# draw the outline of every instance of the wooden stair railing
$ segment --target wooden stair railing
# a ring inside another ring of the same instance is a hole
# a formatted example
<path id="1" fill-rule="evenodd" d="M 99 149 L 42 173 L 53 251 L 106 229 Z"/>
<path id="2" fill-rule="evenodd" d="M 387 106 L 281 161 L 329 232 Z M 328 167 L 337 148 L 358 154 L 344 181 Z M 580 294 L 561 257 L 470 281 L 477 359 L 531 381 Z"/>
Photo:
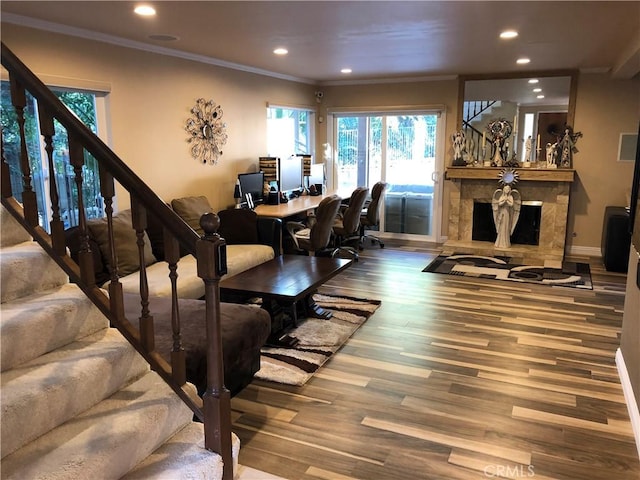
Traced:
<path id="1" fill-rule="evenodd" d="M 479 117 L 498 102 L 494 100 L 489 101 L 470 101 L 464 102 L 463 109 L 462 127 L 465 134 L 465 138 L 469 140 L 469 144 L 472 150 L 469 152 L 472 158 L 477 159 L 481 162 L 486 159 L 486 149 L 483 153 L 482 144 L 483 133 L 472 125 L 472 121 Z M 489 148 L 489 160 L 491 157 L 491 148 Z"/>
<path id="2" fill-rule="evenodd" d="M 163 201 L 108 147 L 70 112 L 64 104 L 2 42 L 1 49 L 1 63 L 9 73 L 11 100 L 16 112 L 21 145 L 19 162 L 22 176 L 22 203 L 14 197 L 2 138 L 1 203 L 82 290 L 86 295 L 148 362 L 151 366 L 191 409 L 204 424 L 206 448 L 221 455 L 224 463 L 223 478 L 229 480 L 233 478 L 230 408 L 230 394 L 224 385 L 220 314 L 219 279 L 226 269 L 225 241 L 216 233 L 220 222 L 215 214 L 205 214 L 200 221 L 206 234 L 201 238 Z M 49 193 L 51 208 L 50 234 L 39 224 L 36 196 L 32 182 L 29 158 L 26 145 L 24 108 L 26 104 L 26 91 L 37 100 L 39 126 L 44 139 L 49 169 L 53 174 L 53 154 L 54 118 L 67 130 L 68 150 L 77 188 L 77 204 L 81 246 L 77 264 L 67 253 L 63 224 L 61 220 L 56 175 L 51 175 Z M 181 343 L 180 311 L 178 297 L 180 246 L 197 259 L 197 271 L 205 286 L 205 312 L 207 347 L 207 389 L 202 399 L 186 387 L 185 356 Z M 154 348 L 154 319 L 149 314 L 149 295 L 145 265 L 144 236 L 148 214 L 152 215 L 162 224 L 168 268 L 167 281 L 171 283 L 173 345 L 169 363 Z M 116 181 L 131 195 L 132 227 L 136 233 L 140 264 L 140 316 L 138 329 L 125 317 L 122 285 L 119 281 L 113 225 L 113 203 Z M 96 285 L 82 188 L 85 154 L 89 154 L 98 162 L 101 194 L 104 200 L 109 236 L 111 265 L 108 295 Z"/>

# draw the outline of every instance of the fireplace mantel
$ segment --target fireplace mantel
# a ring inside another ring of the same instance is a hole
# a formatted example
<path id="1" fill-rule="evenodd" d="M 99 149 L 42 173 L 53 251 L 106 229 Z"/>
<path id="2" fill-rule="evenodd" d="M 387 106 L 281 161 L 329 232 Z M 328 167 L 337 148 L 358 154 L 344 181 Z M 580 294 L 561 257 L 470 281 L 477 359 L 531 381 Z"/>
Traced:
<path id="1" fill-rule="evenodd" d="M 520 181 L 538 181 L 561 182 L 574 182 L 575 170 L 571 169 L 549 169 L 527 168 L 517 168 L 512 168 L 518 172 Z M 505 168 L 501 167 L 447 167 L 445 175 L 446 180 L 466 179 L 473 180 L 498 180 L 498 174 Z"/>
<path id="2" fill-rule="evenodd" d="M 563 261 L 566 238 L 569 198 L 571 191 L 571 186 L 575 179 L 575 170 L 569 169 L 514 168 L 518 174 L 518 181 L 515 185 L 524 200 L 542 202 L 540 234 L 539 245 L 534 246 L 513 244 L 509 249 L 497 249 L 492 242 L 472 241 L 473 210 L 475 198 L 491 198 L 496 189 L 500 187 L 499 174 L 505 168 L 501 167 L 447 167 L 444 179 L 449 180 L 449 215 L 448 238 L 443 247 L 443 254 L 462 253 L 489 256 L 508 256 L 527 264 L 538 264 L 557 267 Z"/>

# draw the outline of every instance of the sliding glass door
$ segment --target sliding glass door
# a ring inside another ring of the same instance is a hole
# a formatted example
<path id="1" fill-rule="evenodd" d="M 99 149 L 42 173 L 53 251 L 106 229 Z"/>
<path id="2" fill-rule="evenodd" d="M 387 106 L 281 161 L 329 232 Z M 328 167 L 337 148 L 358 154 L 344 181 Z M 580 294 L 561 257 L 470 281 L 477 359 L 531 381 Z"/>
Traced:
<path id="1" fill-rule="evenodd" d="M 417 235 L 422 240 L 436 241 L 435 220 L 439 205 L 437 201 L 438 157 L 438 134 L 441 115 L 437 112 L 416 113 L 408 112 L 404 114 L 335 115 L 334 132 L 336 151 L 334 166 L 337 189 L 341 192 L 351 191 L 357 186 L 367 186 L 371 188 L 377 181 L 385 181 L 388 185 L 383 208 L 380 231 L 399 238 L 411 238 Z"/>

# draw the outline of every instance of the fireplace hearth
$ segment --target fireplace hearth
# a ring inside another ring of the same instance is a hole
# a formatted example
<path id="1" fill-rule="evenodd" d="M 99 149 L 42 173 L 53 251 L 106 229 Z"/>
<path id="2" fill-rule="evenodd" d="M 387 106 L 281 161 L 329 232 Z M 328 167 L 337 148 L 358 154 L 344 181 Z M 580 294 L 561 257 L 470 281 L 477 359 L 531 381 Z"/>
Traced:
<path id="1" fill-rule="evenodd" d="M 516 185 L 524 204 L 535 207 L 532 218 L 523 206 L 518 225 L 529 227 L 535 232 L 525 234 L 526 240 L 512 239 L 512 245 L 508 248 L 497 248 L 494 244 L 496 236 L 491 210 L 490 200 L 499 186 L 498 179 L 501 168 L 467 167 L 448 167 L 446 173 L 448 183 L 449 215 L 448 236 L 443 248 L 443 254 L 464 253 L 487 256 L 508 256 L 518 258 L 522 263 L 531 264 L 557 265 L 563 261 L 566 238 L 569 198 L 575 171 L 570 169 L 541 169 L 521 168 L 517 169 L 520 179 Z M 483 217 L 480 230 L 492 229 L 490 234 L 485 231 L 474 233 L 474 224 L 478 221 L 473 217 L 479 215 Z M 537 241 L 530 240 L 530 236 L 537 236 Z M 483 214 L 477 209 L 485 209 Z M 487 205 L 478 207 L 482 202 Z M 531 205 L 534 198 L 536 205 Z"/>
<path id="2" fill-rule="evenodd" d="M 532 201 L 526 201 L 522 203 L 518 222 L 511 237 L 511 243 L 517 245 L 538 245 L 539 243 L 541 212 L 542 212 L 542 202 Z M 497 234 L 493 217 L 493 211 L 491 201 L 474 201 L 473 209 L 472 232 L 472 241 L 480 241 L 495 242 Z"/>

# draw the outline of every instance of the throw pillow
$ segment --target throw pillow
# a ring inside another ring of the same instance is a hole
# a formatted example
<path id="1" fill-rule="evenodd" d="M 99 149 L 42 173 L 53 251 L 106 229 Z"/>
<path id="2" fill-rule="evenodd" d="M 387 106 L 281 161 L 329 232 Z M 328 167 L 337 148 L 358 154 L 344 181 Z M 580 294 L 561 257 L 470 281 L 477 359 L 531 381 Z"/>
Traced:
<path id="1" fill-rule="evenodd" d="M 113 231 L 115 248 L 116 252 L 118 273 L 120 277 L 128 275 L 139 270 L 140 266 L 136 233 L 132 226 L 132 214 L 130 209 L 118 213 L 113 218 Z M 107 218 L 90 220 L 87 224 L 92 237 L 97 242 L 105 264 L 110 266 L 110 260 L 109 237 L 107 225 Z M 144 238 L 144 248 L 145 266 L 155 263 L 156 259 L 153 254 L 148 236 L 145 231 Z"/>
<path id="2" fill-rule="evenodd" d="M 165 253 L 164 234 L 163 227 L 159 220 L 150 212 L 147 212 L 147 227 L 146 232 L 150 241 L 153 254 L 158 261 L 165 261 Z M 180 247 L 180 258 L 188 254 L 187 249 L 181 246 Z M 167 207 L 171 208 L 171 205 L 167 203 Z"/>
<path id="3" fill-rule="evenodd" d="M 172 200 L 171 205 L 174 211 L 192 228 L 197 232 L 199 236 L 203 236 L 204 232 L 199 223 L 202 215 L 213 211 L 206 197 L 204 196 L 194 196 L 175 199 Z"/>
<path id="4" fill-rule="evenodd" d="M 231 209 L 218 212 L 220 223 L 219 233 L 224 240 L 229 244 L 259 244 L 257 222 L 257 215 L 254 211 L 246 209 Z"/>

